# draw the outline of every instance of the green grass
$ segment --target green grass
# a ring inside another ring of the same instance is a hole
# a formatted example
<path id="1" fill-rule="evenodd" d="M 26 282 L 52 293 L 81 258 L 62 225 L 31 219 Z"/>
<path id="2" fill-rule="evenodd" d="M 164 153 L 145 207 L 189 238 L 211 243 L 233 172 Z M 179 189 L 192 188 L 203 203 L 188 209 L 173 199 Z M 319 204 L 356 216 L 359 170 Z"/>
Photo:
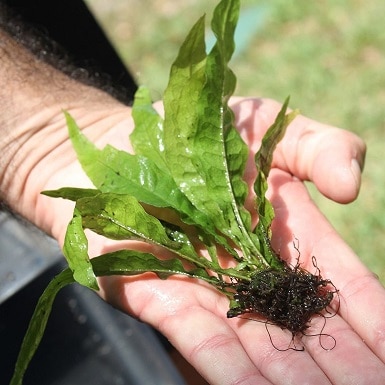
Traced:
<path id="1" fill-rule="evenodd" d="M 368 153 L 360 198 L 352 204 L 344 206 L 329 202 L 311 189 L 315 200 L 343 237 L 374 272 L 385 282 L 385 258 L 381 253 L 385 243 L 385 174 L 382 157 L 385 140 L 385 30 L 383 26 L 385 3 L 381 0 L 326 0 L 315 2 L 304 0 L 286 0 L 254 1 L 243 1 L 242 9 L 255 12 L 255 7 L 260 6 L 264 13 L 264 22 L 259 28 L 249 33 L 247 44 L 232 63 L 238 78 L 237 94 L 270 97 L 282 101 L 291 94 L 291 106 L 300 109 L 302 113 L 318 120 L 351 130 L 364 138 L 368 145 Z M 205 12 L 210 16 L 217 0 L 116 0 L 109 2 L 98 0 L 88 0 L 120 53 L 139 83 L 148 85 L 153 91 L 154 98 L 160 98 L 167 82 L 169 68 L 183 39 L 193 22 Z M 240 47 L 247 40 L 241 40 Z"/>

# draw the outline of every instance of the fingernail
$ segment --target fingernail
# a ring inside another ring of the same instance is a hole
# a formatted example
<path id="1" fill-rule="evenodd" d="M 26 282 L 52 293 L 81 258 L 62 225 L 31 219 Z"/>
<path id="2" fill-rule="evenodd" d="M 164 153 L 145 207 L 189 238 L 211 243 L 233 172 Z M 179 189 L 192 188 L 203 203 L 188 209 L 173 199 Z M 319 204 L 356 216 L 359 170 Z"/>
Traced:
<path id="1" fill-rule="evenodd" d="M 361 176 L 362 172 L 361 167 L 357 159 L 353 158 L 351 161 L 351 172 L 355 182 L 357 193 L 360 189 L 361 183 Z"/>

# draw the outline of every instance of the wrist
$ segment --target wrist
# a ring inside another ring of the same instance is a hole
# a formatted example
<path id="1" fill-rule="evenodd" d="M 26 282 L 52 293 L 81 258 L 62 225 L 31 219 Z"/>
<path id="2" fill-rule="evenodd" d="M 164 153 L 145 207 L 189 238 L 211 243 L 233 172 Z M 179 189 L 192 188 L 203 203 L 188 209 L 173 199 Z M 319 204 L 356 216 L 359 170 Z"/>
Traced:
<path id="1" fill-rule="evenodd" d="M 91 140 L 96 141 L 103 136 L 115 125 L 129 116 L 131 110 L 100 90 L 77 82 L 51 66 L 42 62 L 0 29 L 0 103 L 2 107 L 0 118 L 1 133 L 0 138 L 0 197 L 10 208 L 50 233 L 51 222 L 48 203 L 47 212 L 41 212 L 40 192 L 51 184 L 51 188 L 63 187 L 64 181 L 53 186 L 51 182 L 57 174 L 70 183 L 74 179 L 70 185 L 75 185 L 80 173 L 79 167 L 73 176 L 68 174 L 71 164 L 76 164 L 76 156 L 69 141 L 63 110 L 67 110 L 77 121 L 80 127 L 86 131 Z M 85 177 L 82 183 L 87 183 Z"/>
<path id="2" fill-rule="evenodd" d="M 71 203 L 42 196 L 41 191 L 47 189 L 54 189 L 66 186 L 87 187 L 92 187 L 77 161 L 69 139 L 64 115 L 62 110 L 66 109 L 76 120 L 79 126 L 91 140 L 101 146 L 105 145 L 109 140 L 110 135 L 121 137 L 121 142 L 128 141 L 128 133 L 127 126 L 131 126 L 130 108 L 124 106 L 117 102 L 94 103 L 81 107 L 77 107 L 67 104 L 47 106 L 23 121 L 13 129 L 11 135 L 7 135 L 8 140 L 3 139 L 1 146 L 3 156 L 1 169 L 0 190 L 3 199 L 10 208 L 55 237 L 60 238 L 63 228 L 72 214 Z M 112 133 L 120 129 L 121 134 Z"/>

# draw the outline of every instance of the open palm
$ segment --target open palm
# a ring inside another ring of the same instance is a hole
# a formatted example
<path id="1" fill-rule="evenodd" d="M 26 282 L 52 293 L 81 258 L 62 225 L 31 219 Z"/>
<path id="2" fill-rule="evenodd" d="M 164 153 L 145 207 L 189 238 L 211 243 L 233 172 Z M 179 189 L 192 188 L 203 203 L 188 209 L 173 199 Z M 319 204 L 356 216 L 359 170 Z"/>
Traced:
<path id="1" fill-rule="evenodd" d="M 163 281 L 149 273 L 134 277 L 112 277 L 99 279 L 103 297 L 116 306 L 159 329 L 197 370 L 212 384 L 352 384 L 383 384 L 385 380 L 385 351 L 384 347 L 385 323 L 385 310 L 380 309 L 385 297 L 385 290 L 342 240 L 312 202 L 305 189 L 303 180 L 312 180 L 323 194 L 338 202 L 346 203 L 354 199 L 358 192 L 365 148 L 361 141 L 351 133 L 320 124 L 299 116 L 290 126 L 286 136 L 278 146 L 270 178 L 270 196 L 276 215 L 273 225 L 273 245 L 283 258 L 292 260 L 298 256 L 292 242 L 298 238 L 302 265 L 314 273 L 311 257 L 315 257 L 324 278 L 330 279 L 339 290 L 339 306 L 337 315 L 327 320 L 322 337 L 302 337 L 305 352 L 280 351 L 274 347 L 286 348 L 290 343 L 291 334 L 273 326 L 268 327 L 263 323 L 237 318 L 227 320 L 228 300 L 213 288 L 200 281 L 175 276 Z M 278 103 L 268 100 L 233 98 L 232 104 L 237 120 L 237 126 L 250 149 L 250 159 L 258 148 L 263 134 L 274 119 L 279 107 Z M 45 220 L 45 228 L 62 242 L 69 214 L 68 204 L 41 197 L 36 209 L 51 213 Z M 57 188 L 66 185 L 85 186 L 89 185 L 78 164 L 72 162 L 62 165 L 43 188 Z M 122 140 L 122 123 L 114 125 L 97 140 L 98 144 L 110 143 L 118 147 L 128 148 L 129 144 Z M 90 234 L 90 254 L 95 255 L 121 248 L 122 245 Z M 316 316 L 312 321 L 309 334 L 319 334 L 324 325 L 324 318 Z M 332 350 L 325 349 L 331 341 L 331 335 L 337 343 Z M 246 174 L 250 186 L 255 176 L 250 170 Z M 153 246 L 135 244 L 140 248 L 148 250 Z M 160 250 L 150 250 L 160 255 Z"/>

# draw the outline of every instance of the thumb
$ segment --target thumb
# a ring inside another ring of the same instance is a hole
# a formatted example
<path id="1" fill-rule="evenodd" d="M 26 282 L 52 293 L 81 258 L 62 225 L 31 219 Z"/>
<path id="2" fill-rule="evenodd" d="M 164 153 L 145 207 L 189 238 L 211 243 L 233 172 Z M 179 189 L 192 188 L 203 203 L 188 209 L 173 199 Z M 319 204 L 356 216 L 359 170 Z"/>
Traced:
<path id="1" fill-rule="evenodd" d="M 321 193 L 333 200 L 340 203 L 347 203 L 353 201 L 359 193 L 361 181 L 361 174 L 364 164 L 366 148 L 365 143 L 356 135 L 349 131 L 323 124 L 299 115 L 290 124 L 284 137 L 277 147 L 273 161 L 273 166 L 289 173 L 301 180 L 308 180 L 313 182 Z M 264 134 L 274 121 L 282 105 L 272 99 L 232 98 L 231 103 L 236 119 L 236 126 L 248 144 L 252 153 L 256 152 L 260 146 L 260 142 Z"/>
<path id="2" fill-rule="evenodd" d="M 365 143 L 357 136 L 351 132 L 316 122 L 301 115 L 294 120 L 278 149 L 275 161 L 275 166 L 289 172 L 302 180 L 311 180 L 323 195 L 339 203 L 347 203 L 353 201 L 359 193 L 361 182 L 361 175 L 364 164 L 366 149 Z"/>

